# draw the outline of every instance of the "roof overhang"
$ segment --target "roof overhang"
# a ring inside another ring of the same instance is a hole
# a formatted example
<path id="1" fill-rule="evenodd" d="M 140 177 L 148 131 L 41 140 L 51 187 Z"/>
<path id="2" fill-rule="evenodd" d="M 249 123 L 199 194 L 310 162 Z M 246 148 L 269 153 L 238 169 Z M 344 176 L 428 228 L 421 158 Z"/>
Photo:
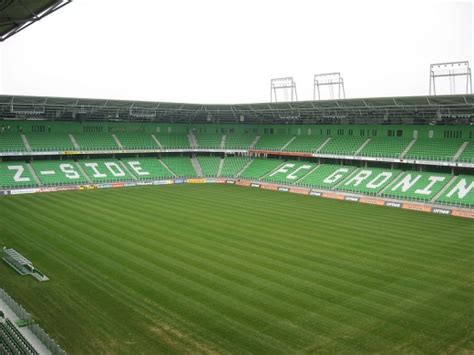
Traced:
<path id="1" fill-rule="evenodd" d="M 0 42 L 3 41 L 17 33 L 34 23 L 40 20 L 68 4 L 72 2 L 72 0 L 0 0 Z"/>

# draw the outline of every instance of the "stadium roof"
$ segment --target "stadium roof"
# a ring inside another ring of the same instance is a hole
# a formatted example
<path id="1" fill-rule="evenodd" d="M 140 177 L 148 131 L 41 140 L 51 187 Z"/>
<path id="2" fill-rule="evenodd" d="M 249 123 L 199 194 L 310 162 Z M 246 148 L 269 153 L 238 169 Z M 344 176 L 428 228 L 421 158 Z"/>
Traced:
<path id="1" fill-rule="evenodd" d="M 32 24 L 70 3 L 73 0 L 0 0 L 0 43 L 15 34 Z"/>
<path id="2" fill-rule="evenodd" d="M 199 104 L 97 99 L 24 96 L 0 95 L 0 117 L 7 119 L 38 119 L 92 121 L 132 121 L 155 122 L 230 122 L 279 123 L 428 123 L 435 119 L 438 123 L 474 123 L 474 95 L 419 96 L 348 99 L 339 100 L 307 101 L 272 103 L 238 104 Z"/>

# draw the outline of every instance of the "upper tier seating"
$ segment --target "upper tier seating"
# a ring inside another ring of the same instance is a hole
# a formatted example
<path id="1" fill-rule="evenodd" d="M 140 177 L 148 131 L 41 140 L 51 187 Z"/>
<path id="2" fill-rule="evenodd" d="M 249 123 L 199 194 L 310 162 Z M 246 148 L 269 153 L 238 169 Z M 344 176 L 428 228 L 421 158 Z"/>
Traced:
<path id="1" fill-rule="evenodd" d="M 196 140 L 198 144 L 198 148 L 217 149 L 221 149 L 222 139 L 222 134 L 195 134 Z"/>
<path id="2" fill-rule="evenodd" d="M 399 158 L 400 156 L 410 143 L 412 139 L 396 137 L 374 137 L 370 139 L 368 144 L 364 146 L 358 154 L 360 156 L 380 157 L 395 158 Z"/>
<path id="3" fill-rule="evenodd" d="M 120 149 L 119 147 L 113 138 L 111 134 L 105 133 L 78 133 L 73 134 L 75 139 L 81 150 L 116 150 Z"/>
<path id="4" fill-rule="evenodd" d="M 464 162 L 470 163 L 474 163 L 474 140 L 470 140 L 468 144 L 458 159 L 459 161 Z"/>
<path id="5" fill-rule="evenodd" d="M 0 133 L 0 152 L 7 152 L 26 151 L 27 149 L 24 144 L 22 138 L 20 134 L 10 133 Z"/>
<path id="6" fill-rule="evenodd" d="M 224 177 L 236 177 L 239 172 L 243 170 L 243 169 L 250 161 L 250 159 L 245 157 L 226 157 L 224 160 L 224 164 L 221 172 L 221 176 Z"/>
<path id="7" fill-rule="evenodd" d="M 306 152 L 310 153 L 314 152 L 323 144 L 327 137 L 319 136 L 296 136 L 294 140 L 288 145 L 282 151 L 295 152 Z"/>
<path id="8" fill-rule="evenodd" d="M 202 157 L 198 157 L 198 161 L 201 167 L 202 171 L 204 177 L 216 177 L 218 172 L 219 166 L 221 161 L 221 157 L 200 156 Z"/>
<path id="9" fill-rule="evenodd" d="M 328 143 L 324 145 L 320 151 L 321 154 L 326 154 L 347 155 L 354 155 L 355 153 L 362 145 L 368 138 L 362 137 L 331 137 L 331 139 Z"/>
<path id="10" fill-rule="evenodd" d="M 74 150 L 76 149 L 73 144 L 68 134 L 64 133 L 57 134 L 49 133 L 27 133 L 26 137 L 33 151 L 63 151 Z"/>
<path id="11" fill-rule="evenodd" d="M 268 150 L 281 150 L 283 146 L 285 146 L 293 137 L 294 136 L 284 135 L 262 135 L 255 145 L 256 150 L 257 149 Z"/>
<path id="12" fill-rule="evenodd" d="M 438 139 L 420 138 L 422 139 L 417 139 L 415 143 L 410 149 L 405 156 L 406 159 L 429 160 L 437 160 L 448 161 L 452 160 L 454 156 L 464 142 L 463 140 L 448 139 Z"/>
<path id="13" fill-rule="evenodd" d="M 155 134 L 156 139 L 157 138 L 161 145 L 163 149 L 189 149 L 190 147 L 189 140 L 186 134 Z"/>
<path id="14" fill-rule="evenodd" d="M 65 160 L 59 161 L 56 160 L 52 161 L 33 161 L 31 164 L 36 174 L 44 186 L 59 185 L 86 184 L 88 182 L 86 178 L 73 160 Z"/>
<path id="15" fill-rule="evenodd" d="M 115 133 L 116 136 L 122 145 L 126 149 L 159 149 L 159 147 L 150 134 L 144 133 Z"/>
<path id="16" fill-rule="evenodd" d="M 257 179 L 269 173 L 275 169 L 280 165 L 284 163 L 284 160 L 274 159 L 255 158 L 250 164 L 240 175 L 240 177 L 250 179 Z"/>
<path id="17" fill-rule="evenodd" d="M 162 157 L 162 162 L 178 177 L 188 178 L 189 177 L 197 177 L 196 172 L 192 164 L 191 159 L 187 157 L 173 156 L 166 157 Z"/>
<path id="18" fill-rule="evenodd" d="M 256 139 L 256 135 L 237 134 L 228 134 L 226 135 L 225 144 L 225 148 L 228 149 L 248 149 L 255 140 Z"/>

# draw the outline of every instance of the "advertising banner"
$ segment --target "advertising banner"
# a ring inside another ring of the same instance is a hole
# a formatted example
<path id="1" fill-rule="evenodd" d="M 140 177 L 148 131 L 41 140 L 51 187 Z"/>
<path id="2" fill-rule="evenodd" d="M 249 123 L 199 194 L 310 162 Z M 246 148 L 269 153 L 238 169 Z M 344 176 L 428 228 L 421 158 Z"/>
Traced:
<path id="1" fill-rule="evenodd" d="M 240 180 L 235 183 L 235 184 L 239 186 L 247 186 L 247 187 L 251 185 L 252 184 L 248 181 L 243 180 L 243 181 Z"/>
<path id="2" fill-rule="evenodd" d="M 359 200 L 359 198 L 354 196 L 346 196 L 345 195 L 344 200 L 349 201 L 358 202 Z"/>
<path id="3" fill-rule="evenodd" d="M 310 190 L 309 189 L 301 188 L 290 188 L 290 192 L 293 193 L 299 194 L 308 195 Z"/>
<path id="4" fill-rule="evenodd" d="M 385 202 L 385 206 L 397 208 L 401 208 L 401 203 L 397 202 L 387 201 Z"/>
<path id="5" fill-rule="evenodd" d="M 362 196 L 359 200 L 359 202 L 367 204 L 370 204 L 375 205 L 384 206 L 385 202 L 385 201 L 380 199 L 366 198 L 362 198 Z"/>
<path id="6" fill-rule="evenodd" d="M 418 211 L 427 212 L 431 212 L 432 210 L 432 208 L 428 206 L 413 204 L 407 203 L 403 203 L 402 206 L 403 209 L 413 210 Z"/>
<path id="7" fill-rule="evenodd" d="M 124 182 L 124 187 L 133 187 L 137 186 L 137 183 L 133 182 L 126 182 L 125 184 Z"/>
<path id="8" fill-rule="evenodd" d="M 310 191 L 309 194 L 311 196 L 315 196 L 319 197 L 322 196 L 322 193 L 318 191 Z"/>
<path id="9" fill-rule="evenodd" d="M 451 210 L 449 209 L 441 208 L 437 208 L 433 207 L 432 209 L 432 213 L 438 214 L 449 215 L 451 214 Z"/>
<path id="10" fill-rule="evenodd" d="M 256 183 L 252 183 L 251 182 L 250 187 L 259 188 L 260 188 L 261 185 Z"/>
<path id="11" fill-rule="evenodd" d="M 225 183 L 228 184 L 235 184 L 236 183 L 235 180 L 226 180 Z"/>
<path id="12" fill-rule="evenodd" d="M 150 181 L 139 181 L 135 184 L 138 186 L 149 186 L 154 184 L 154 182 Z"/>
<path id="13" fill-rule="evenodd" d="M 124 183 L 122 182 L 118 182 L 116 183 L 112 183 L 112 188 L 119 188 L 124 187 Z"/>
<path id="14" fill-rule="evenodd" d="M 203 184 L 207 182 L 206 179 L 196 179 L 192 178 L 194 179 L 187 179 L 186 182 L 190 184 Z"/>
<path id="15" fill-rule="evenodd" d="M 174 182 L 174 184 L 181 184 L 185 183 L 185 180 L 183 179 L 175 179 Z"/>
<path id="16" fill-rule="evenodd" d="M 278 189 L 278 186 L 273 184 L 263 184 L 260 186 L 262 189 L 275 191 Z"/>
<path id="17" fill-rule="evenodd" d="M 284 192 L 288 192 L 289 190 L 289 188 L 285 187 L 278 187 L 278 191 Z"/>
<path id="18" fill-rule="evenodd" d="M 468 218 L 473 219 L 474 219 L 474 211 L 472 211 L 458 210 L 456 209 L 451 211 L 451 215 L 455 216 Z"/>
<path id="19" fill-rule="evenodd" d="M 176 183 L 175 181 L 171 180 L 158 180 L 153 182 L 153 185 L 168 185 Z"/>
<path id="20" fill-rule="evenodd" d="M 329 193 L 325 192 L 322 195 L 322 197 L 333 199 L 342 200 L 344 199 L 344 196 L 337 194 L 333 193 Z"/>
<path id="21" fill-rule="evenodd" d="M 206 179 L 206 183 L 217 183 L 220 182 L 216 179 Z"/>
<path id="22" fill-rule="evenodd" d="M 105 183 L 101 184 L 96 184 L 97 188 L 101 189 L 104 188 L 112 188 L 112 184 L 108 183 Z"/>
<path id="23" fill-rule="evenodd" d="M 28 194 L 40 192 L 38 188 L 31 188 L 29 189 L 21 189 L 11 190 L 10 193 L 11 195 Z"/>

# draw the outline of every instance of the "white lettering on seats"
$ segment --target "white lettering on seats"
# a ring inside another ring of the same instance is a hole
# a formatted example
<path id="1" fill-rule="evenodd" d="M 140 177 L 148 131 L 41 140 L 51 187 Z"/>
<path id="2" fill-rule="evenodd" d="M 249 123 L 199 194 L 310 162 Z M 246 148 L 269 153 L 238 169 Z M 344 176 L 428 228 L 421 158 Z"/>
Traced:
<path id="1" fill-rule="evenodd" d="M 393 176 L 393 173 L 391 172 L 382 172 L 371 180 L 366 186 L 367 188 L 374 189 L 380 188 L 382 186 Z"/>
<path id="2" fill-rule="evenodd" d="M 128 162 L 128 164 L 133 170 L 137 175 L 145 176 L 150 175 L 150 173 L 146 171 L 145 172 L 141 166 L 140 167 L 140 162 L 136 161 L 132 161 Z"/>
<path id="3" fill-rule="evenodd" d="M 80 176 L 78 172 L 74 169 L 73 165 L 66 163 L 62 164 L 59 165 L 60 169 L 65 175 L 68 179 L 76 179 L 80 178 Z"/>
<path id="4" fill-rule="evenodd" d="M 312 166 L 310 165 L 303 165 L 299 167 L 294 171 L 287 176 L 287 178 L 292 180 L 296 179 L 300 178 L 299 177 L 295 175 L 298 171 L 303 170 L 308 170 L 312 168 Z"/>
<path id="5" fill-rule="evenodd" d="M 105 165 L 112 174 L 116 177 L 122 177 L 126 175 L 124 171 L 119 167 L 117 163 L 113 162 L 105 162 Z"/>
<path id="6" fill-rule="evenodd" d="M 344 175 L 343 174 L 347 173 L 349 170 L 346 168 L 340 168 L 335 171 L 329 176 L 325 178 L 323 182 L 327 184 L 335 183 L 336 182 L 341 179 Z"/>
<path id="7" fill-rule="evenodd" d="M 426 195 L 430 195 L 432 192 L 431 188 L 432 188 L 434 184 L 444 181 L 447 178 L 440 176 L 429 176 L 430 183 L 423 189 L 419 189 L 415 190 L 415 193 L 418 194 Z"/>
<path id="8" fill-rule="evenodd" d="M 294 164 L 289 163 L 285 164 L 268 176 L 273 176 L 278 173 L 286 173 L 288 172 L 288 168 L 291 168 L 295 166 L 295 164 Z"/>
<path id="9" fill-rule="evenodd" d="M 28 177 L 24 177 L 20 176 L 22 175 L 24 171 L 24 167 L 20 165 L 14 165 L 12 166 L 8 166 L 8 170 L 16 170 L 16 172 L 13 178 L 15 182 L 25 182 L 30 181 L 30 178 Z"/>
<path id="10" fill-rule="evenodd" d="M 93 177 L 98 178 L 108 177 L 106 176 L 108 175 L 99 172 L 97 168 L 98 164 L 96 163 L 85 163 L 84 165 L 92 169 L 94 173 Z"/>
<path id="11" fill-rule="evenodd" d="M 372 171 L 368 170 L 362 170 L 353 177 L 347 181 L 344 185 L 346 185 L 346 186 L 351 184 L 354 183 L 354 186 L 358 186 L 362 181 L 366 179 L 371 175 L 372 175 Z"/>
<path id="12" fill-rule="evenodd" d="M 466 187 L 467 183 L 466 179 L 462 178 L 455 186 L 456 187 L 452 188 L 446 196 L 450 197 L 455 193 L 457 193 L 457 197 L 461 199 L 463 199 L 474 187 L 474 181 L 470 183 L 468 187 Z"/>
<path id="13" fill-rule="evenodd" d="M 418 175 L 414 178 L 413 179 L 411 174 L 408 174 L 390 190 L 395 191 L 401 187 L 402 187 L 402 192 L 405 192 L 409 190 L 421 177 L 421 175 Z"/>

